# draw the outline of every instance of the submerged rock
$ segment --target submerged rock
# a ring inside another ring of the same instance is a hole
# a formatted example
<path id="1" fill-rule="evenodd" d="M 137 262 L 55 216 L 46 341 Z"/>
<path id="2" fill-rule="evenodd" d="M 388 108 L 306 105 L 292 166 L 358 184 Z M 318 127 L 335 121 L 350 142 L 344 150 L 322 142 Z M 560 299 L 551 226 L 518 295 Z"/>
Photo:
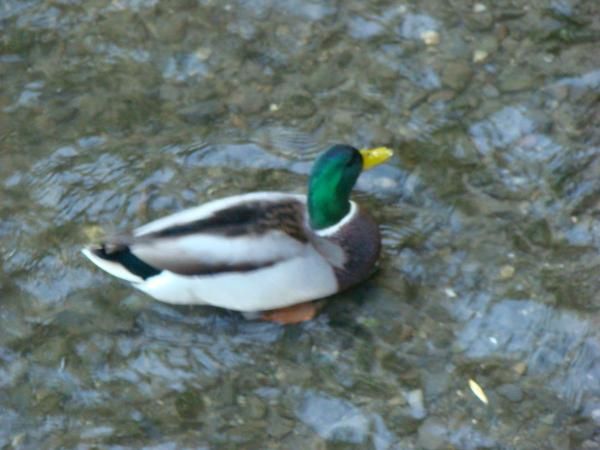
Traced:
<path id="1" fill-rule="evenodd" d="M 441 78 L 444 85 L 456 90 L 463 90 L 469 83 L 473 74 L 472 70 L 466 62 L 449 62 L 442 70 L 442 74 Z"/>
<path id="2" fill-rule="evenodd" d="M 503 70 L 498 79 L 498 86 L 502 92 L 515 92 L 529 89 L 535 84 L 535 80 L 532 74 L 521 67 L 514 67 Z"/>
<path id="3" fill-rule="evenodd" d="M 437 450 L 442 449 L 448 440 L 448 432 L 447 428 L 441 420 L 435 417 L 431 417 L 424 421 L 419 428 L 417 442 L 418 448 L 425 450 Z"/>
<path id="4" fill-rule="evenodd" d="M 521 388 L 517 385 L 513 384 L 506 384 L 499 386 L 496 390 L 500 395 L 513 402 L 518 402 L 522 401 L 523 397 L 523 393 Z"/>

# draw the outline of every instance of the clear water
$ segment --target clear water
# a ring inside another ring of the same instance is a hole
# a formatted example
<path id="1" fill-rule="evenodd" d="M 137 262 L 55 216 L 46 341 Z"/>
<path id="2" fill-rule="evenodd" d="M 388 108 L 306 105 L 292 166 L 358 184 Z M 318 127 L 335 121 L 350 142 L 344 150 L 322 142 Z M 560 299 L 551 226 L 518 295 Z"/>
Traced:
<path id="1" fill-rule="evenodd" d="M 136 0 L 2 0 L 0 7 L 0 447 L 4 449 L 76 448 L 489 449 L 600 449 L 600 129 L 600 10 L 596 0 L 453 2 L 242 0 L 229 2 Z M 287 327 L 245 320 L 236 314 L 204 307 L 175 307 L 156 303 L 95 269 L 79 253 L 79 247 L 101 234 L 133 227 L 149 220 L 218 197 L 253 190 L 303 191 L 313 157 L 333 142 L 392 146 L 398 155 L 388 164 L 362 176 L 355 197 L 374 212 L 383 229 L 385 249 L 378 275 L 355 290 L 333 298 L 315 322 Z M 471 379 L 483 390 L 487 405 L 468 387 Z"/>

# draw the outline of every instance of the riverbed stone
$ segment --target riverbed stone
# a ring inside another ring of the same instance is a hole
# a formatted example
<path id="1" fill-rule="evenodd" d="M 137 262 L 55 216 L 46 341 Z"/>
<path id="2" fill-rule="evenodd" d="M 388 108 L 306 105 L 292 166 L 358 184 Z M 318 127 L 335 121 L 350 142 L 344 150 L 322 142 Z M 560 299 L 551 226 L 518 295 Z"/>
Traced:
<path id="1" fill-rule="evenodd" d="M 432 417 L 425 420 L 420 426 L 418 430 L 418 435 L 417 442 L 418 448 L 425 450 L 439 450 L 445 447 L 448 437 L 448 431 L 446 426 L 440 418 Z"/>
<path id="2" fill-rule="evenodd" d="M 466 62 L 459 61 L 457 62 L 450 62 L 445 65 L 442 70 L 442 80 L 443 84 L 451 88 L 459 91 L 464 89 L 469 83 L 473 75 L 473 71 Z"/>

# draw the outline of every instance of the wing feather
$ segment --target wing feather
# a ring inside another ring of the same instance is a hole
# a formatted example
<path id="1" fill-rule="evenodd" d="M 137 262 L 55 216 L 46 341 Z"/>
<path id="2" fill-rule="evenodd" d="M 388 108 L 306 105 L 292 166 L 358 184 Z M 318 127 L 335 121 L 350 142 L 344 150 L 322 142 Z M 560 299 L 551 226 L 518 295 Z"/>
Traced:
<path id="1" fill-rule="evenodd" d="M 208 275 L 226 272 L 244 272 L 271 266 L 301 255 L 305 252 L 310 235 L 306 223 L 306 207 L 303 199 L 293 195 L 258 195 L 239 196 L 243 201 L 232 202 L 223 208 L 209 208 L 203 207 L 178 213 L 140 228 L 129 238 L 121 237 L 102 246 L 104 256 L 111 261 L 120 263 L 137 275 L 143 270 L 148 274 L 165 270 L 184 275 Z"/>
<path id="2" fill-rule="evenodd" d="M 151 266 L 186 275 L 203 275 L 235 271 L 248 271 L 270 266 L 282 261 L 298 256 L 303 252 L 304 245 L 283 233 L 273 231 L 260 236 L 227 238 L 218 236 L 193 235 L 177 238 L 158 238 L 147 240 L 134 241 L 130 246 L 131 252 L 138 258 Z"/>

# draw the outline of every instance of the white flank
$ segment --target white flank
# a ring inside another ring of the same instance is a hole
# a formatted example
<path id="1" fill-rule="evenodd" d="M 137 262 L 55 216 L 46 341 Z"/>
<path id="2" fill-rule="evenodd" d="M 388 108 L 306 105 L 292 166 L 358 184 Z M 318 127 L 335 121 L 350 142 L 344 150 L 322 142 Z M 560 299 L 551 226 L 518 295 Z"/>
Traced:
<path id="1" fill-rule="evenodd" d="M 87 248 L 84 248 L 80 251 L 96 265 L 110 274 L 118 278 L 135 283 L 143 282 L 143 279 L 133 274 L 126 269 L 120 264 L 115 262 L 103 259 L 97 256 Z"/>
<path id="2" fill-rule="evenodd" d="M 134 286 L 161 301 L 176 304 L 206 304 L 244 312 L 251 312 L 279 308 L 331 295 L 337 291 L 338 287 L 332 267 L 310 246 L 306 244 L 304 253 L 295 258 L 258 270 L 247 272 L 230 272 L 214 275 L 188 277 L 165 271 Z"/>
<path id="3" fill-rule="evenodd" d="M 247 264 L 252 265 L 291 258 L 297 256 L 303 252 L 304 245 L 282 232 L 274 231 L 264 235 L 248 237 L 231 237 L 201 234 L 195 234 L 169 239 L 167 238 L 133 244 L 131 250 L 136 256 L 152 265 L 152 261 L 159 261 L 158 267 L 168 267 L 174 264 L 180 265 L 221 264 L 233 265 L 238 264 Z"/>
<path id="4" fill-rule="evenodd" d="M 171 238 L 141 240 L 131 246 L 131 252 L 150 263 L 154 260 L 180 264 L 247 264 L 278 261 L 264 268 L 250 271 L 232 271 L 208 275 L 186 276 L 164 270 L 159 274 L 145 280 L 131 273 L 118 263 L 102 259 L 86 248 L 82 250 L 83 254 L 99 267 L 117 278 L 132 282 L 133 286 L 161 301 L 176 304 L 206 304 L 244 312 L 252 312 L 279 308 L 332 295 L 338 290 L 338 283 L 332 265 L 341 266 L 345 260 L 339 249 L 317 239 L 310 243 L 302 243 L 279 231 L 273 231 L 262 236 L 242 237 L 226 237 L 202 233 Z M 306 204 L 306 196 L 273 192 L 257 192 L 216 200 L 197 207 L 185 210 L 147 224 L 134 231 L 134 236 L 142 236 L 175 225 L 180 225 L 209 217 L 216 212 L 245 202 L 295 200 Z M 352 201 L 349 213 L 337 224 L 316 232 L 317 236 L 326 238 L 336 233 L 358 214 L 359 207 Z"/>

